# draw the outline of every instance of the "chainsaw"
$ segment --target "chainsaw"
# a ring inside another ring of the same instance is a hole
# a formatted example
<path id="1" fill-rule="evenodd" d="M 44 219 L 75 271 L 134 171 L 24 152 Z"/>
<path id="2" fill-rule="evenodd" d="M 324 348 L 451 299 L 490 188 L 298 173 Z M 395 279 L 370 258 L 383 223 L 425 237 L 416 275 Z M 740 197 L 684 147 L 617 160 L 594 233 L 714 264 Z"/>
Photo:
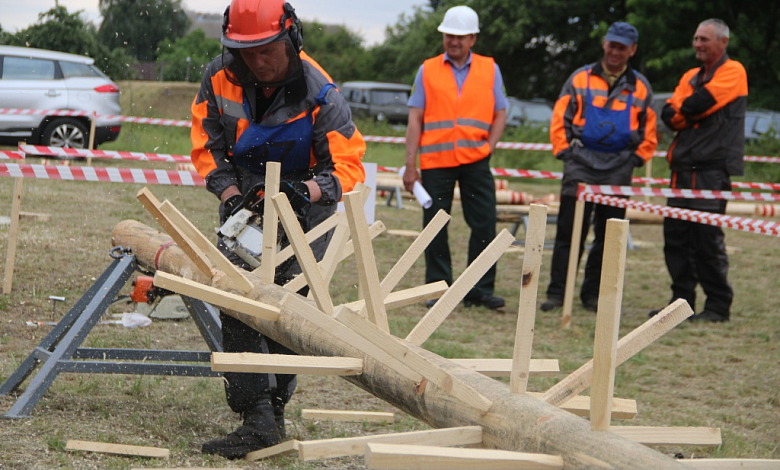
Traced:
<path id="1" fill-rule="evenodd" d="M 217 233 L 229 250 L 237 255 L 253 269 L 260 266 L 263 244 L 263 235 L 265 187 L 264 183 L 259 183 L 252 188 L 232 211 L 226 221 L 217 229 Z M 307 225 L 306 218 L 310 205 L 308 194 L 304 184 L 282 181 L 280 185 L 280 192 L 287 194 L 299 222 L 305 231 Z M 277 251 L 289 244 L 281 223 L 278 228 L 276 241 Z"/>

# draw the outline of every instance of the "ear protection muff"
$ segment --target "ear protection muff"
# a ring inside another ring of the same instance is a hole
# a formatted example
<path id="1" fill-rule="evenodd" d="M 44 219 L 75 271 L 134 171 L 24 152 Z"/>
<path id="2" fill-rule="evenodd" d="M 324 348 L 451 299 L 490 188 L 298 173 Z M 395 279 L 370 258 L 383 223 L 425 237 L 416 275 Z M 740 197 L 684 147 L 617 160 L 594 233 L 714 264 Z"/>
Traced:
<path id="1" fill-rule="evenodd" d="M 303 29 L 301 21 L 298 18 L 291 4 L 286 2 L 283 6 L 283 14 L 281 18 L 281 24 L 284 26 L 289 18 L 291 23 L 287 30 L 289 38 L 296 53 L 299 53 L 303 47 Z M 225 28 L 227 23 L 225 23 Z"/>
<path id="2" fill-rule="evenodd" d="M 225 10 L 223 16 L 222 28 L 222 32 L 223 36 L 224 36 L 227 30 L 229 23 L 229 14 L 230 6 L 228 5 Z"/>

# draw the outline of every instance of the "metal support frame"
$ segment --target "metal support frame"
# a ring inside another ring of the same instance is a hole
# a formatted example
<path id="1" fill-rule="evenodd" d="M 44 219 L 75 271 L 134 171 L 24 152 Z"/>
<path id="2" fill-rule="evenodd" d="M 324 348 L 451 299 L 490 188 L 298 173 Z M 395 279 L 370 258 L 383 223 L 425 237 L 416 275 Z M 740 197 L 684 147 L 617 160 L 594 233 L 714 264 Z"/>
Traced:
<path id="1" fill-rule="evenodd" d="M 19 387 L 38 365 L 43 364 L 18 399 L 3 418 L 27 418 L 60 372 L 88 373 L 217 377 L 223 374 L 212 371 L 210 365 L 176 364 L 172 362 L 209 363 L 212 352 L 222 352 L 221 324 L 216 309 L 201 301 L 187 297 L 182 298 L 211 352 L 165 350 L 94 348 L 83 348 L 79 347 L 130 277 L 137 268 L 136 258 L 131 254 L 114 249 L 112 253 L 113 262 L 12 374 L 0 387 L 0 395 L 8 395 Z"/>

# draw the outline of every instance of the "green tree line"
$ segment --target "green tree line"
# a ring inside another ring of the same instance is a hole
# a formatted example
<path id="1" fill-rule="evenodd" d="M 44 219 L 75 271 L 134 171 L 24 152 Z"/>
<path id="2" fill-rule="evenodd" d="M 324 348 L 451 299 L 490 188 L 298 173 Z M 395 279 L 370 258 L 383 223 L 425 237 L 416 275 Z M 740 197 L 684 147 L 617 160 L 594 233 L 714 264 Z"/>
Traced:
<path id="1" fill-rule="evenodd" d="M 382 44 L 367 46 L 359 35 L 345 26 L 328 26 L 315 22 L 304 22 L 305 49 L 339 82 L 357 79 L 411 83 L 422 61 L 441 52 L 441 35 L 435 30 L 448 7 L 466 3 L 479 13 L 481 30 L 474 51 L 494 57 L 501 68 L 508 94 L 522 98 L 555 99 L 563 82 L 575 68 L 601 58 L 601 39 L 612 22 L 622 20 L 634 24 L 640 32 L 638 50 L 631 65 L 647 75 L 655 91 L 672 91 L 682 73 L 697 65 L 692 51 L 692 37 L 698 23 L 707 18 L 722 18 L 732 28 L 728 55 L 744 64 L 748 72 L 750 90 L 749 107 L 780 108 L 780 7 L 780 3 L 751 0 L 575 0 L 431 0 L 399 17 L 387 30 Z M 136 61 L 156 61 L 164 64 L 165 79 L 199 81 L 202 67 L 222 51 L 219 42 L 197 31 L 184 35 L 190 25 L 179 0 L 99 0 L 103 22 L 97 27 L 83 21 L 79 12 L 71 13 L 61 5 L 39 15 L 38 22 L 16 33 L 0 32 L 0 43 L 66 51 L 95 57 L 98 66 L 115 79 L 133 78 L 131 64 Z"/>

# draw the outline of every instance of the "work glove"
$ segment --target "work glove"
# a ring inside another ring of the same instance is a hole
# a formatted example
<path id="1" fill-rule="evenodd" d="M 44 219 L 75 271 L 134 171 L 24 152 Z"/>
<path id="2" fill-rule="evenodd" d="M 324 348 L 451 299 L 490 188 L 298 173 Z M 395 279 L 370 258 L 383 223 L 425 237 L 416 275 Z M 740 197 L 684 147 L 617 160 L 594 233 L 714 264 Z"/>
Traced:
<path id="1" fill-rule="evenodd" d="M 307 185 L 301 181 L 281 181 L 280 184 L 279 191 L 286 194 L 292 208 L 298 217 L 302 217 L 306 215 L 311 205 L 310 198 L 310 192 Z"/>
<path id="2" fill-rule="evenodd" d="M 244 198 L 240 195 L 237 194 L 230 197 L 224 202 L 220 206 L 219 210 L 220 220 L 220 225 L 224 224 L 227 220 L 233 213 L 236 208 L 242 203 L 243 199 Z"/>

